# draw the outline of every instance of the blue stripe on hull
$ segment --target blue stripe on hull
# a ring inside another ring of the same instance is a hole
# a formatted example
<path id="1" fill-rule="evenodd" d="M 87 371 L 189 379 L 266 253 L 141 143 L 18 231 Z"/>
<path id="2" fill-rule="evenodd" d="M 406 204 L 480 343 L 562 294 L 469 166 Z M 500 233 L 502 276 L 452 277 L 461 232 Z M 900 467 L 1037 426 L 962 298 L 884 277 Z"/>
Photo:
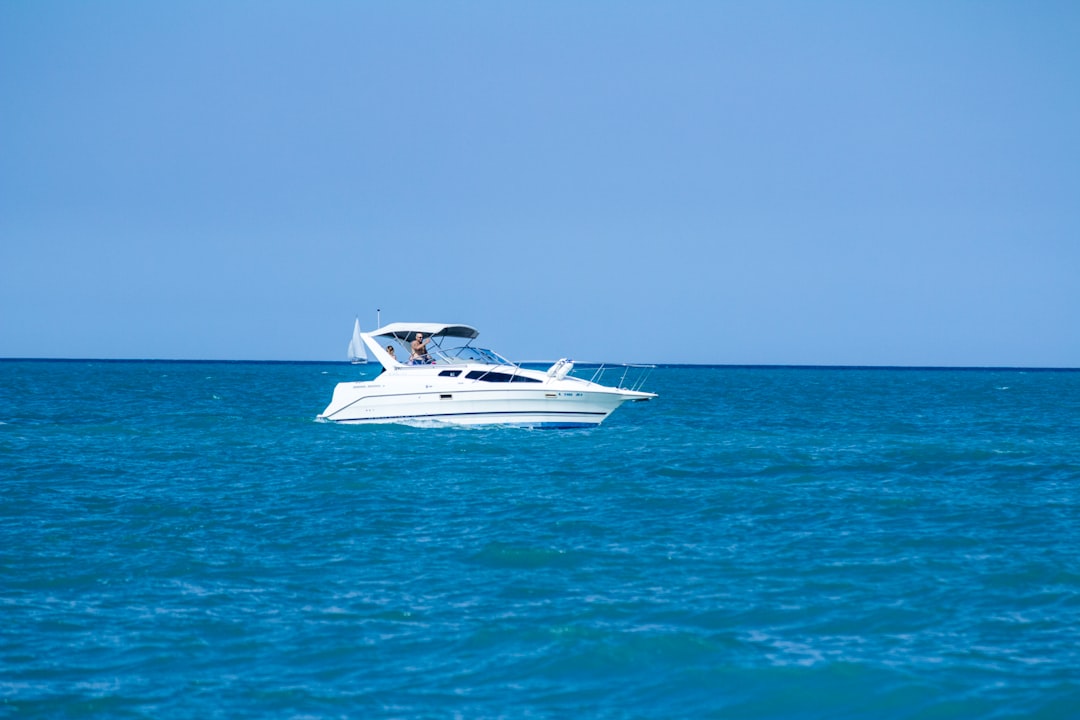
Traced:
<path id="1" fill-rule="evenodd" d="M 497 418 L 527 415 L 534 416 L 551 417 L 551 420 L 535 421 L 523 421 L 517 424 L 524 426 L 558 428 L 587 427 L 596 425 L 610 413 L 603 412 L 561 411 L 507 411 L 489 412 L 440 413 L 417 415 L 387 416 L 338 420 L 329 419 L 333 422 L 348 424 L 382 423 L 421 420 L 450 421 L 454 418 L 472 417 L 476 419 L 487 417 L 500 424 L 516 424 L 511 421 L 501 421 Z M 556 418 L 567 417 L 594 416 L 600 418 L 595 422 L 578 422 L 568 419 L 561 420 Z"/>

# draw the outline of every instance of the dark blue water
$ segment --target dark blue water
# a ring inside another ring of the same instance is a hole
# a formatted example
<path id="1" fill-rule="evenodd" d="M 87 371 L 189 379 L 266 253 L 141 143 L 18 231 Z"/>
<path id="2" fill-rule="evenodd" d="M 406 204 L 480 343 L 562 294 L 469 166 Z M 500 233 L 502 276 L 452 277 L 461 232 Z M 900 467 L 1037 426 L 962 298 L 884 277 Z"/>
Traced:
<path id="1" fill-rule="evenodd" d="M 337 382 L 361 371 L 331 364 L 5 362 L 0 371 L 0 716 L 21 717 L 837 718 L 1080 717 L 1080 372 L 1017 371 L 659 368 L 646 386 L 661 398 L 620 409 L 600 428 L 562 431 L 340 426 L 314 421 Z"/>

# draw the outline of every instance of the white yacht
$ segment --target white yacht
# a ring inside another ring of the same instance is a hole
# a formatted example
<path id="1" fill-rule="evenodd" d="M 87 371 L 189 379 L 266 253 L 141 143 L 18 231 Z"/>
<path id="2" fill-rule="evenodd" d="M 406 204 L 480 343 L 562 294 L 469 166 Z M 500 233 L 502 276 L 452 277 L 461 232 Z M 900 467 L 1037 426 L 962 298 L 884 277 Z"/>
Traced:
<path id="1" fill-rule="evenodd" d="M 619 406 L 628 401 L 647 401 L 657 395 L 639 390 L 653 365 L 599 366 L 589 380 L 569 375 L 574 363 L 568 359 L 559 360 L 546 370 L 523 368 L 492 351 L 471 345 L 479 332 L 468 325 L 399 322 L 359 335 L 367 348 L 369 361 L 381 364 L 383 370 L 371 380 L 338 383 L 331 401 L 318 419 L 343 423 L 405 423 L 496 424 L 539 427 L 568 427 L 597 425 Z M 615 386 L 599 384 L 607 373 L 620 375 Z M 418 357 L 410 347 L 419 334 L 424 345 Z"/>

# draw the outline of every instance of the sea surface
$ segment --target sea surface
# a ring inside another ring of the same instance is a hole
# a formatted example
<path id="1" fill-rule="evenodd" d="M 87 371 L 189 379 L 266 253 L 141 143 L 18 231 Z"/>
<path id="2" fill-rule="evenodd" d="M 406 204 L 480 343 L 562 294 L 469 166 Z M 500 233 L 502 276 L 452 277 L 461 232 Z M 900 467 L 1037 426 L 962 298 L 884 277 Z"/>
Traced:
<path id="1" fill-rule="evenodd" d="M 342 364 L 4 361 L 0 363 L 0 718 L 1080 718 L 1080 371 L 659 367 L 645 384 L 659 399 L 623 407 L 598 428 L 569 430 L 337 425 L 316 421 L 336 382 L 374 371 Z"/>

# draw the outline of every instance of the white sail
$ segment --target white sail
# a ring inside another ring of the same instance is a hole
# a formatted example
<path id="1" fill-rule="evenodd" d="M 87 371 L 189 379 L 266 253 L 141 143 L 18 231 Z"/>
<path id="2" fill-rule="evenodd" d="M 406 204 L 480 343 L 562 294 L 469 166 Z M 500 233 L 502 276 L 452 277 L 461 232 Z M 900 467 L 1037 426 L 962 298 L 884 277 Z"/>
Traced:
<path id="1" fill-rule="evenodd" d="M 348 359 L 354 364 L 367 363 L 367 355 L 361 337 L 361 332 L 358 317 L 354 325 L 353 335 L 348 347 Z"/>

